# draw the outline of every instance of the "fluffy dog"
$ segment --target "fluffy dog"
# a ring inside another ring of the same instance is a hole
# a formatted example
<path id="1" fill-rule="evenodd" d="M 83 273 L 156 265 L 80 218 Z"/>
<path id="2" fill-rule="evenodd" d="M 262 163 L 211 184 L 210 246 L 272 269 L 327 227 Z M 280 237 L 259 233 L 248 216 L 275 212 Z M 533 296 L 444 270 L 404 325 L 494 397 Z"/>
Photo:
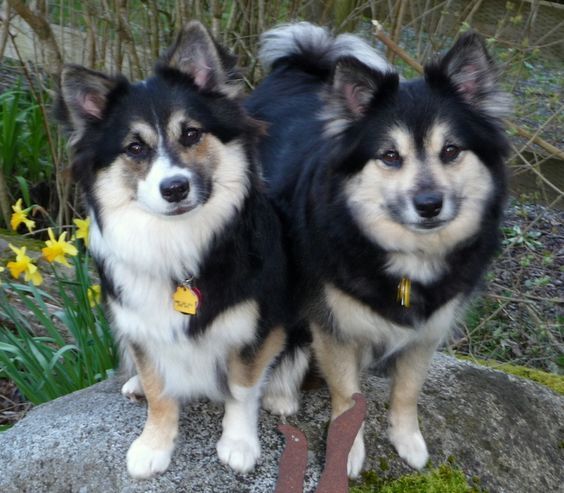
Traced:
<path id="1" fill-rule="evenodd" d="M 250 471 L 261 453 L 256 428 L 261 387 L 273 361 L 285 345 L 286 269 L 278 219 L 261 190 L 262 186 L 255 154 L 255 141 L 261 129 L 240 105 L 238 76 L 234 58 L 218 45 L 198 22 L 189 23 L 157 65 L 154 76 L 137 84 L 72 65 L 64 68 L 61 82 L 62 116 L 72 127 L 73 174 L 83 190 L 91 225 L 90 249 L 99 270 L 110 318 L 122 349 L 133 358 L 138 375 L 124 385 L 124 393 L 145 393 L 149 414 L 143 431 L 127 452 L 127 468 L 132 477 L 145 478 L 167 470 L 178 431 L 179 401 L 200 396 L 225 401 L 223 433 L 216 447 L 220 459 L 238 472 Z"/>
<path id="2" fill-rule="evenodd" d="M 475 290 L 498 245 L 498 232 L 506 189 L 504 162 L 508 147 L 500 119 L 509 112 L 509 98 L 497 87 L 495 67 L 480 37 L 473 32 L 463 34 L 446 55 L 427 65 L 423 78 L 400 82 L 398 75 L 362 40 L 349 34 L 333 38 L 324 29 L 305 23 L 277 27 L 263 35 L 260 59 L 271 73 L 246 102 L 252 116 L 269 123 L 268 136 L 261 141 L 260 150 L 270 195 L 279 210 L 290 247 L 293 303 L 313 330 L 315 357 L 330 388 L 333 418 L 351 407 L 351 395 L 359 391 L 359 372 L 375 363 L 389 368 L 392 377 L 388 435 L 399 455 L 415 468 L 423 468 L 429 457 L 417 418 L 417 401 L 432 354 L 443 340 Z M 348 475 L 358 476 L 366 454 L 361 429 L 349 454 Z"/>

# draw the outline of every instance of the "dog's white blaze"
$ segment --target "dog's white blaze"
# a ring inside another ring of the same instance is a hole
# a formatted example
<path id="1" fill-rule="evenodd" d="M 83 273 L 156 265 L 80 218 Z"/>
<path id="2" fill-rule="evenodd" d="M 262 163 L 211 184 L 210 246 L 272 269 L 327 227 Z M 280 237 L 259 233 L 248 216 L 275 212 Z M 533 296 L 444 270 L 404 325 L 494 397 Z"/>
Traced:
<path id="1" fill-rule="evenodd" d="M 134 200 L 124 183 L 123 169 L 114 165 L 99 173 L 95 187 L 95 195 L 100 205 L 100 213 L 103 224 L 103 237 L 92 213 L 91 243 L 90 248 L 97 257 L 129 271 L 132 278 L 141 273 L 156 277 L 149 283 L 176 278 L 180 272 L 189 272 L 197 277 L 201 260 L 214 234 L 219 234 L 241 207 L 245 199 L 249 185 L 246 160 L 243 148 L 238 142 L 218 147 L 219 163 L 214 173 L 212 194 L 207 202 L 187 213 L 176 216 L 166 216 L 149 213 Z M 113 276 L 119 286 L 124 276 Z"/>
<path id="2" fill-rule="evenodd" d="M 159 149 L 159 153 L 157 158 L 152 164 L 149 172 L 144 179 L 140 180 L 137 185 L 137 199 L 142 206 L 150 213 L 158 214 L 156 213 L 165 214 L 170 208 L 171 204 L 162 197 L 160 187 L 163 180 L 167 178 L 179 175 L 191 179 L 193 174 L 188 169 L 172 165 L 169 157 L 163 149 Z M 184 200 L 191 205 L 196 202 L 196 196 L 197 192 L 192 185 L 188 197 Z"/>
<path id="3" fill-rule="evenodd" d="M 406 347 L 429 341 L 436 341 L 437 344 L 446 337 L 453 326 L 461 306 L 460 298 L 456 297 L 441 307 L 426 321 L 417 327 L 412 328 L 395 324 L 379 315 L 367 306 L 330 284 L 326 284 L 324 288 L 326 301 L 332 312 L 333 319 L 344 337 L 357 341 L 365 341 L 366 350 L 362 359 L 364 367 L 371 362 L 371 344 L 385 347 L 384 358 Z M 362 342 L 358 347 L 363 347 Z"/>
<path id="4" fill-rule="evenodd" d="M 130 341 L 139 343 L 163 378 L 165 393 L 170 396 L 187 398 L 203 396 L 220 401 L 223 397 L 223 389 L 218 387 L 217 371 L 221 370 L 227 373 L 227 361 L 232 350 L 252 342 L 255 336 L 255 328 L 258 321 L 258 307 L 255 301 L 245 301 L 225 311 L 206 330 L 200 337 L 192 339 L 185 336 L 183 329 L 186 325 L 186 316 L 175 311 L 172 307 L 172 293 L 169 288 L 160 293 L 154 288 L 147 296 L 133 307 L 123 306 L 116 302 L 110 302 L 110 308 L 118 331 Z"/>

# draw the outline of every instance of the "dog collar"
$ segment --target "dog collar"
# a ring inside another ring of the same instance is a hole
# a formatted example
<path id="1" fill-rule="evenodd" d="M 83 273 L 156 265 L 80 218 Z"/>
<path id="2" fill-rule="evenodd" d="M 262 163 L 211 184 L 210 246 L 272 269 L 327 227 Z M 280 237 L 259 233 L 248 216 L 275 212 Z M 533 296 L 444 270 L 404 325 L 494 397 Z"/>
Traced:
<path id="1" fill-rule="evenodd" d="M 396 301 L 406 308 L 410 308 L 411 286 L 411 280 L 405 277 L 402 277 L 397 287 Z"/>
<path id="2" fill-rule="evenodd" d="M 193 286 L 194 279 L 192 275 L 187 278 L 181 284 L 177 286 L 176 290 L 173 295 L 173 306 L 176 311 L 188 315 L 196 315 L 198 309 L 202 298 L 201 293 L 198 288 Z"/>

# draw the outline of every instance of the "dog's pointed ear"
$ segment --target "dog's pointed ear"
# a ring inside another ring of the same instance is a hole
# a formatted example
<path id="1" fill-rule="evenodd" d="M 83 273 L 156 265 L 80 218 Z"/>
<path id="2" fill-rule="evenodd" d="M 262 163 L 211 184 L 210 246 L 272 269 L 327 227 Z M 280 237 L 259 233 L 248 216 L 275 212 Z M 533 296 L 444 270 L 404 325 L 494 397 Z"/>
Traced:
<path id="1" fill-rule="evenodd" d="M 175 42 L 171 47 L 162 57 L 158 66 L 163 66 L 173 68 L 189 76 L 200 90 L 226 92 L 235 66 L 236 58 L 217 45 L 208 31 L 200 22 L 192 21 L 186 25 L 178 35 Z"/>
<path id="2" fill-rule="evenodd" d="M 110 77 L 104 74 L 76 65 L 67 65 L 62 69 L 60 91 L 62 100 L 66 113 L 67 118 L 74 129 L 80 129 L 90 121 L 101 120 L 108 101 L 108 96 L 116 87 L 120 83 L 120 79 Z"/>
<path id="3" fill-rule="evenodd" d="M 511 98 L 499 88 L 497 81 L 498 71 L 492 59 L 489 55 L 483 40 L 477 33 L 470 31 L 461 36 L 450 50 L 436 64 L 426 67 L 425 72 L 428 80 L 433 78 L 433 72 L 438 71 L 442 76 L 447 78 L 451 84 L 467 103 L 493 117 L 499 118 L 507 116 L 511 113 Z"/>
<path id="4" fill-rule="evenodd" d="M 78 65 L 65 65 L 61 73 L 59 100 L 56 110 L 56 115 L 59 120 L 70 126 L 78 136 L 89 122 L 102 119 L 105 110 L 108 102 L 108 95 L 125 79 L 119 78 L 113 78 Z"/>
<path id="5" fill-rule="evenodd" d="M 369 67 L 353 57 L 342 57 L 336 63 L 332 80 L 332 95 L 351 120 L 355 120 L 364 116 L 375 97 L 383 92 L 396 91 L 399 82 L 397 74 L 393 72 L 383 72 Z"/>

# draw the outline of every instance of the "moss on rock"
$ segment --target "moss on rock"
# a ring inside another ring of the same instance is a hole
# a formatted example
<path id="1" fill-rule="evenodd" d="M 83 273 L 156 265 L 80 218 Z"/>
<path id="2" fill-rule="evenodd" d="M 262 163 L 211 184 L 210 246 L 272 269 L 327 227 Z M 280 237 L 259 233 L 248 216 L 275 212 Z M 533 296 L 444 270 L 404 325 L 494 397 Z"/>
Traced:
<path id="1" fill-rule="evenodd" d="M 350 489 L 350 493 L 466 493 L 479 493 L 482 491 L 478 486 L 470 484 L 462 471 L 456 466 L 448 462 L 437 467 L 429 469 L 423 472 L 410 474 L 397 478 L 390 479 L 379 476 L 375 471 L 368 471 L 363 474 L 363 481 L 352 483 Z"/>
<path id="2" fill-rule="evenodd" d="M 457 358 L 475 363 L 513 375 L 528 379 L 545 386 L 549 388 L 560 395 L 564 395 L 564 376 L 546 372 L 540 370 L 508 363 L 505 363 L 494 360 L 473 358 L 465 356 L 457 355 Z"/>

